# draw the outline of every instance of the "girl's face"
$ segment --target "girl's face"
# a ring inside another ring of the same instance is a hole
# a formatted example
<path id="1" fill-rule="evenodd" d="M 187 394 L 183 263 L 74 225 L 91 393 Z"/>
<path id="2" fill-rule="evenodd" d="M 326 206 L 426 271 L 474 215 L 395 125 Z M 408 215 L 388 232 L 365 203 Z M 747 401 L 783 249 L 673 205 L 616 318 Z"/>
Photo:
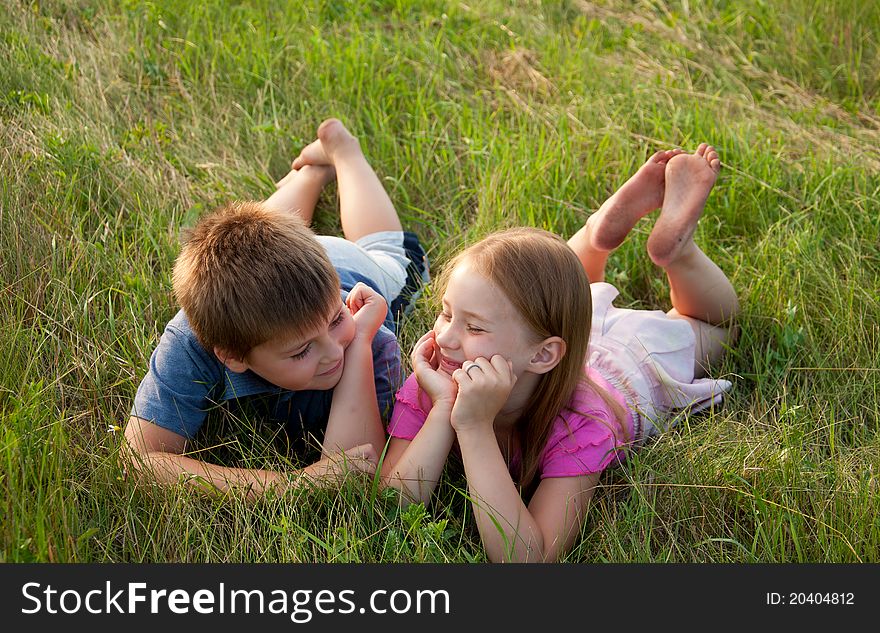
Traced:
<path id="1" fill-rule="evenodd" d="M 525 371 L 541 344 L 512 303 L 496 285 L 470 267 L 466 260 L 454 268 L 442 300 L 443 307 L 434 325 L 435 340 L 440 349 L 439 369 L 450 375 L 466 361 L 472 361 L 479 357 L 490 359 L 494 355 L 500 355 L 512 362 L 514 374 L 518 377 Z"/>

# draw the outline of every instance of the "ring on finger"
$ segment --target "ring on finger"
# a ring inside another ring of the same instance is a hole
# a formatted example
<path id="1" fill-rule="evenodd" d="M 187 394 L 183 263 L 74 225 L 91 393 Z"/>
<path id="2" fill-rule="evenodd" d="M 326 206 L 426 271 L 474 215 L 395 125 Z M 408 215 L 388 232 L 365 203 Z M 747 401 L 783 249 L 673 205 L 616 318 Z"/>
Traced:
<path id="1" fill-rule="evenodd" d="M 473 363 L 465 369 L 466 372 L 469 377 L 471 377 L 470 372 L 470 370 L 476 368 L 476 369 L 480 369 L 482 371 L 478 364 L 474 363 Z"/>

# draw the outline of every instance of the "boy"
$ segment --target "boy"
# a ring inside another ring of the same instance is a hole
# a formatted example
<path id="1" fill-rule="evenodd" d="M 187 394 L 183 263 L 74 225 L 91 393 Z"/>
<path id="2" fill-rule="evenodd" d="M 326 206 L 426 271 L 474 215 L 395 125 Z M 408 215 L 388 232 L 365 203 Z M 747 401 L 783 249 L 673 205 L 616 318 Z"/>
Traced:
<path id="1" fill-rule="evenodd" d="M 425 255 L 415 235 L 404 232 L 390 199 L 361 151 L 359 143 L 337 119 L 328 119 L 318 128 L 318 139 L 304 149 L 273 195 L 263 202 L 235 202 L 200 219 L 174 265 L 173 283 L 181 309 L 167 325 L 136 396 L 125 434 L 133 468 L 140 477 L 163 483 L 200 479 L 221 490 L 244 486 L 251 497 L 273 486 L 283 487 L 300 476 L 318 480 L 331 479 L 349 468 L 372 473 L 385 442 L 382 417 L 388 417 L 401 372 L 394 318 L 407 307 L 420 283 L 428 279 Z M 295 473 L 225 467 L 185 456 L 185 446 L 204 423 L 209 408 L 225 401 L 240 406 L 246 399 L 267 406 L 269 417 L 285 421 L 287 433 L 295 440 L 323 435 L 321 460 Z M 314 235 L 307 227 L 322 188 L 336 176 L 344 238 Z"/>

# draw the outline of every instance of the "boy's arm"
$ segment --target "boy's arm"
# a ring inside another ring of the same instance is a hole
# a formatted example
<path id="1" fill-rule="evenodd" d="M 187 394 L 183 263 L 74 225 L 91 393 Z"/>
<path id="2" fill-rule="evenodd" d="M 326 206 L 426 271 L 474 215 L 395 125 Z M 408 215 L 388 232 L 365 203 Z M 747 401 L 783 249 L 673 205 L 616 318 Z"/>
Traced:
<path id="1" fill-rule="evenodd" d="M 359 471 L 371 474 L 375 471 L 376 454 L 371 446 L 358 446 L 348 451 L 331 455 L 303 469 L 284 473 L 261 469 L 246 469 L 225 467 L 194 459 L 183 454 L 186 440 L 183 436 L 163 428 L 146 420 L 131 416 L 125 430 L 127 460 L 132 470 L 139 478 L 162 484 L 175 484 L 184 482 L 213 491 L 227 492 L 236 489 L 245 489 L 249 498 L 253 499 L 274 487 L 280 491 L 301 479 L 314 482 L 332 481 L 351 471 Z"/>
<path id="2" fill-rule="evenodd" d="M 322 456 L 326 458 L 330 454 L 364 444 L 371 444 L 378 454 L 385 446 L 385 434 L 377 400 L 373 360 L 372 342 L 387 312 L 387 305 L 382 295 L 362 283 L 358 283 L 351 290 L 346 301 L 356 323 L 356 334 L 345 351 L 342 377 L 334 389 L 329 417 L 324 439 Z"/>

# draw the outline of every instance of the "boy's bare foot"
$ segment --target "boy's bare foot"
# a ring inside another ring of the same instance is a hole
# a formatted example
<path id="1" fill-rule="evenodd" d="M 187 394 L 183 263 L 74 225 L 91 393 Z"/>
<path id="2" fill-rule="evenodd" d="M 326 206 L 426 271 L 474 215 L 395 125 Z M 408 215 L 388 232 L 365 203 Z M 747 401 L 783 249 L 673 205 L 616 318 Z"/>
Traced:
<path id="1" fill-rule="evenodd" d="M 298 170 L 309 165 L 314 166 L 333 165 L 320 140 L 316 140 L 311 143 L 301 150 L 300 154 L 295 158 L 291 165 L 291 170 Z"/>
<path id="2" fill-rule="evenodd" d="M 720 171 L 721 163 L 717 153 L 713 147 L 702 142 L 694 154 L 681 154 L 671 158 L 666 165 L 665 180 L 665 190 L 661 213 L 647 241 L 647 248 L 649 255 L 654 263 L 665 268 L 677 259 L 686 245 L 691 242 L 698 221 L 704 209 L 705 203 Z"/>
<path id="3" fill-rule="evenodd" d="M 641 218 L 662 205 L 664 196 L 664 177 L 667 164 L 673 157 L 684 151 L 678 149 L 657 152 L 600 207 L 598 211 L 588 218 L 587 223 L 590 233 L 591 245 L 598 250 L 610 251 L 618 247 Z"/>
<path id="4" fill-rule="evenodd" d="M 298 169 L 293 169 L 279 181 L 275 183 L 276 189 L 280 189 L 295 178 L 309 178 L 319 183 L 322 188 L 331 182 L 336 179 L 336 171 L 334 165 L 313 165 L 309 164 L 303 166 Z"/>
<path id="5" fill-rule="evenodd" d="M 344 126 L 338 119 L 330 118 L 321 123 L 317 133 L 318 139 L 306 146 L 292 163 L 291 168 L 297 170 L 306 165 L 334 165 L 337 160 L 354 152 L 360 154 L 361 152 L 359 142 Z"/>
<path id="6" fill-rule="evenodd" d="M 362 153 L 358 139 L 352 135 L 338 119 L 331 118 L 326 120 L 319 126 L 317 134 L 327 154 L 334 163 L 338 160 L 352 154 L 359 155 Z"/>

